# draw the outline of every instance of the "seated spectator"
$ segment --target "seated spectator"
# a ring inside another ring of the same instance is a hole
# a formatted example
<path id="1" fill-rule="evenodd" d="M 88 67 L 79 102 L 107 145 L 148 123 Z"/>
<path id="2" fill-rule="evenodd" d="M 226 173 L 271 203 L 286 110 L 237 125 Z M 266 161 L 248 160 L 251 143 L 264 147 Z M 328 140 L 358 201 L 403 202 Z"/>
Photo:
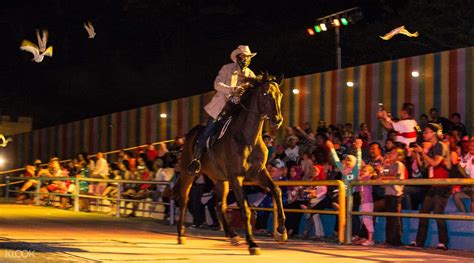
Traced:
<path id="1" fill-rule="evenodd" d="M 157 152 L 158 150 L 157 159 L 161 159 L 163 162 L 163 168 L 167 168 L 172 167 L 171 158 L 171 156 L 169 151 L 167 148 L 165 143 L 160 143 L 159 142 Z"/>
<path id="2" fill-rule="evenodd" d="M 154 145 L 153 144 L 149 144 L 149 145 L 146 151 L 146 155 L 149 161 L 154 162 L 156 160 L 158 153 L 158 151 L 156 150 Z"/>
<path id="3" fill-rule="evenodd" d="M 298 139 L 297 137 L 293 135 L 294 136 L 289 136 L 287 139 L 287 146 L 285 150 L 285 153 L 288 159 L 286 166 L 290 165 L 289 164 L 290 161 L 292 165 L 297 164 L 298 161 L 300 157 L 299 152 L 299 146 L 297 145 L 298 141 Z"/>

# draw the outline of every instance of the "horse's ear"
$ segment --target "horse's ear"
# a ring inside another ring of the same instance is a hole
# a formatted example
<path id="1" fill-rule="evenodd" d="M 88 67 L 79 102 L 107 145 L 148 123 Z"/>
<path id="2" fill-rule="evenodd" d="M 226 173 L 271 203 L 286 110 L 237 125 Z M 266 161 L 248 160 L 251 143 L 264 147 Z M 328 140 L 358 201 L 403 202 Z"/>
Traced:
<path id="1" fill-rule="evenodd" d="M 276 78 L 276 84 L 277 82 L 279 86 L 281 86 L 283 82 L 284 78 L 284 74 L 282 74 Z"/>

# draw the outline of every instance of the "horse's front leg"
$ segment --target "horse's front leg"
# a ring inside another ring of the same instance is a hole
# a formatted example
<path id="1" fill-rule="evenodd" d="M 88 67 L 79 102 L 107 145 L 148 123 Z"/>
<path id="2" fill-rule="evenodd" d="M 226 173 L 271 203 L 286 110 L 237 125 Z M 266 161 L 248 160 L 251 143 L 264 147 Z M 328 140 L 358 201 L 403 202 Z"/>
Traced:
<path id="1" fill-rule="evenodd" d="M 194 177 L 190 176 L 185 176 L 184 173 L 181 177 L 180 181 L 180 185 L 175 186 L 175 187 L 179 187 L 180 203 L 180 215 L 177 226 L 178 242 L 178 244 L 184 244 L 186 243 L 185 232 L 185 224 L 186 212 L 188 200 L 189 193 L 193 182 L 194 181 Z"/>
<path id="2" fill-rule="evenodd" d="M 256 243 L 253 236 L 251 222 L 250 223 L 251 213 L 248 204 L 243 192 L 242 185 L 238 178 L 235 177 L 232 181 L 232 187 L 238 204 L 240 209 L 243 223 L 245 227 L 246 233 L 246 241 L 248 245 L 249 253 L 252 255 L 260 255 L 260 248 Z"/>
<path id="3" fill-rule="evenodd" d="M 285 224 L 286 219 L 283 208 L 282 195 L 281 189 L 275 185 L 271 177 L 271 176 L 266 168 L 261 170 L 261 171 L 258 177 L 257 182 L 259 186 L 268 191 L 272 194 L 274 205 L 276 205 L 278 218 L 278 225 L 277 229 L 274 229 L 274 236 L 277 242 L 286 242 L 288 238 L 286 229 Z"/>
<path id="4" fill-rule="evenodd" d="M 239 245 L 240 238 L 239 237 L 228 223 L 226 214 L 227 208 L 227 198 L 229 191 L 229 181 L 219 181 L 215 183 L 214 189 L 216 197 L 218 201 L 216 210 L 220 221 L 224 230 L 226 236 L 229 237 L 232 245 Z"/>

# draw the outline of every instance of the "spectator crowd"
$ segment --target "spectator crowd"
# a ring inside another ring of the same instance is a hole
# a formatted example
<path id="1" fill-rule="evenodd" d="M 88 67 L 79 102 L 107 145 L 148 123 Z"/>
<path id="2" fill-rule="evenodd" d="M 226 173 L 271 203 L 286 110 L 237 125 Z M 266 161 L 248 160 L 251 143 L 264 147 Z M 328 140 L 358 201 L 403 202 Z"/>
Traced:
<path id="1" fill-rule="evenodd" d="M 394 118 L 381 107 L 376 116 L 385 130 L 383 139 L 373 138 L 365 122 L 354 128 L 351 123 L 327 125 L 324 120 L 320 120 L 317 127 L 311 127 L 310 123 L 305 123 L 303 127 L 286 127 L 284 137 L 278 140 L 268 132 L 263 132 L 263 140 L 268 149 L 267 168 L 275 181 L 286 180 L 296 181 L 341 180 L 346 184 L 356 180 L 363 181 L 404 180 L 430 178 L 443 180 L 450 178 L 474 178 L 474 137 L 468 135 L 459 113 L 454 113 L 448 118 L 441 117 L 437 109 L 431 108 L 428 116 L 424 114 L 415 119 L 413 103 L 405 103 L 398 114 L 398 118 Z M 59 197 L 60 202 L 51 203 L 51 197 L 58 193 L 77 193 L 111 198 L 111 214 L 116 212 L 114 200 L 119 192 L 116 183 L 109 183 L 80 181 L 79 188 L 68 180 L 53 180 L 60 177 L 75 177 L 112 179 L 172 181 L 179 175 L 179 156 L 185 139 L 178 136 L 172 145 L 161 144 L 139 148 L 135 151 L 121 151 L 114 162 L 108 161 L 101 152 L 92 157 L 85 153 L 79 153 L 72 161 L 59 164 L 58 158 L 52 158 L 46 169 L 38 159 L 33 165 L 27 165 L 25 175 L 28 179 L 20 189 L 18 200 L 28 199 L 29 195 L 22 192 L 34 190 L 39 184 L 35 177 L 51 177 L 50 182 L 42 181 L 40 186 L 41 200 L 45 205 L 56 205 L 67 210 L 73 201 L 68 197 Z M 464 213 L 474 210 L 474 186 L 447 186 L 443 185 L 409 186 L 400 185 L 372 186 L 368 185 L 346 190 L 346 194 L 353 195 L 353 211 L 372 212 L 392 212 L 399 213 L 403 210 L 417 210 L 421 213 L 443 214 L 448 200 L 452 196 L 458 210 Z M 339 209 L 337 188 L 331 186 L 299 187 L 282 187 L 284 208 L 313 209 Z M 193 228 L 205 227 L 220 228 L 216 213 L 212 182 L 204 175 L 196 179 L 190 192 L 189 209 L 193 218 Z M 324 231 L 319 214 L 309 213 L 287 213 L 286 225 L 289 236 L 318 239 L 324 237 Z M 152 184 L 123 184 L 122 197 L 127 200 L 142 200 L 149 198 L 154 201 L 169 202 L 168 186 Z M 367 246 L 374 246 L 374 218 L 370 216 L 352 216 L 352 243 Z M 387 245 L 402 246 L 402 226 L 400 217 L 387 217 L 385 231 Z M 250 205 L 261 207 L 272 207 L 272 202 L 270 195 L 255 187 L 245 187 Z M 424 247 L 427 236 L 428 219 L 420 219 L 416 237 L 411 246 Z M 258 211 L 252 223 L 256 232 L 267 232 L 269 213 Z M 445 220 L 436 220 L 439 236 L 438 249 L 448 249 L 448 234 Z M 90 203 L 96 199 L 80 198 L 81 211 L 89 211 Z M 132 202 L 132 211 L 128 216 L 135 216 L 139 202 Z M 169 216 L 169 205 L 165 205 L 165 217 Z M 470 200 L 470 207 L 465 205 L 464 199 Z M 235 202 L 230 194 L 228 204 Z M 206 217 L 206 206 L 210 216 Z M 334 233 L 338 231 L 336 223 Z"/>

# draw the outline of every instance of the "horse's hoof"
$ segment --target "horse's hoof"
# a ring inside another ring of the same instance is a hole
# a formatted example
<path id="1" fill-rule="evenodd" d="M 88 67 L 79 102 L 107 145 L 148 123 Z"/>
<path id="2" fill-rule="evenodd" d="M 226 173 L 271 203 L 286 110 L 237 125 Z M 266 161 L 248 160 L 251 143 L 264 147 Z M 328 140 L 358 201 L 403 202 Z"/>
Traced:
<path id="1" fill-rule="evenodd" d="M 288 238 L 288 236 L 286 230 L 282 234 L 277 231 L 274 232 L 274 236 L 276 241 L 282 243 L 287 242 Z"/>
<path id="2" fill-rule="evenodd" d="M 250 247 L 249 250 L 249 254 L 252 255 L 261 255 L 261 251 L 259 247 Z"/>
<path id="3" fill-rule="evenodd" d="M 178 237 L 178 243 L 179 245 L 183 245 L 186 244 L 186 237 Z"/>
<path id="4" fill-rule="evenodd" d="M 233 246 L 238 246 L 242 243 L 240 243 L 240 238 L 239 236 L 235 236 L 231 238 L 230 241 Z"/>

